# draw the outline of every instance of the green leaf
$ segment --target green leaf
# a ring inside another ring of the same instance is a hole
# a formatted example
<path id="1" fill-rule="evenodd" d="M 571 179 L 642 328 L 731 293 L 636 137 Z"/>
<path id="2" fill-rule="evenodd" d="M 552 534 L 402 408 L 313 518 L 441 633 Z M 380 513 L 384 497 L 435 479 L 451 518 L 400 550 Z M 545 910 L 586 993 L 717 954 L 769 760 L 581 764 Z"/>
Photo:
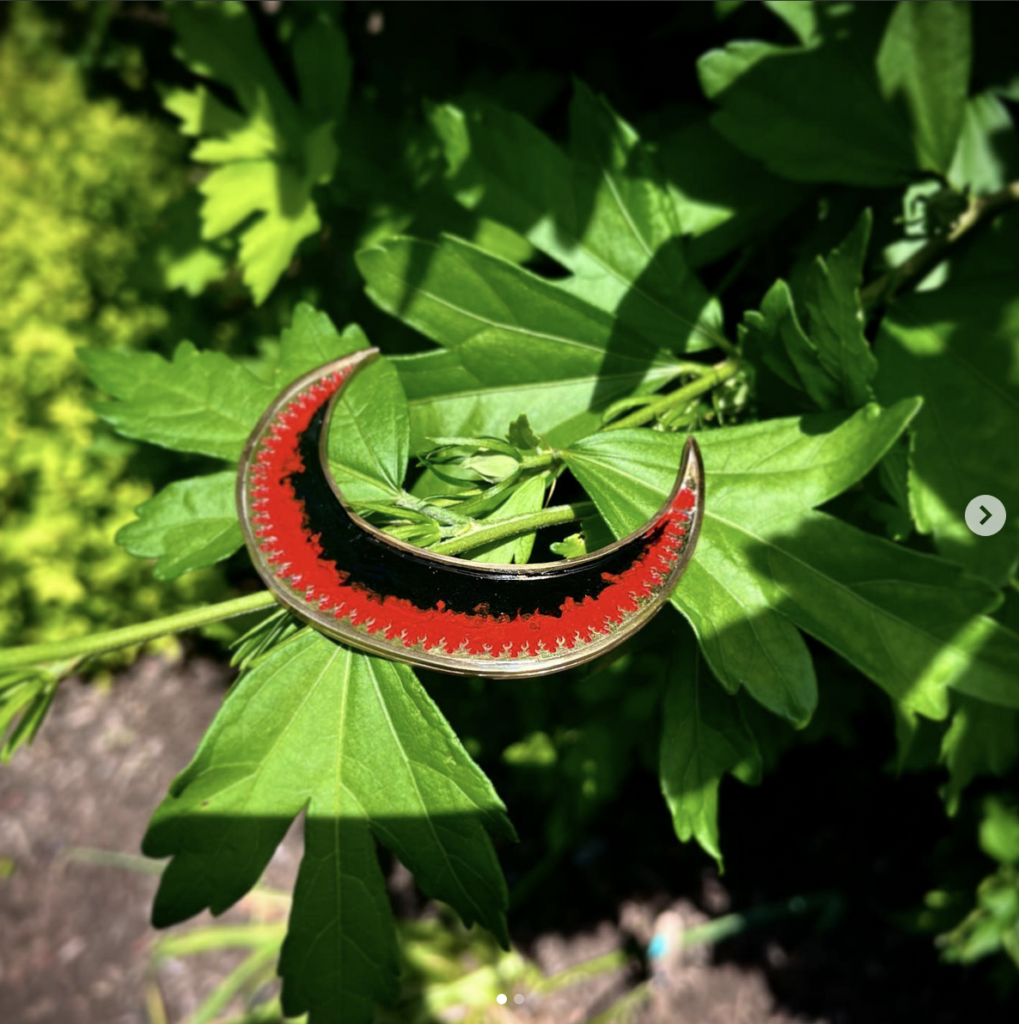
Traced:
<path id="1" fill-rule="evenodd" d="M 541 439 L 532 432 L 528 418 L 524 412 L 510 424 L 506 437 L 509 443 L 522 452 L 529 452 L 538 449 L 541 445 Z"/>
<path id="2" fill-rule="evenodd" d="M 723 21 L 744 5 L 745 0 L 714 0 L 713 6 L 716 17 L 718 21 Z"/>
<path id="3" fill-rule="evenodd" d="M 410 406 L 413 450 L 427 448 L 429 438 L 443 434 L 482 434 L 496 432 L 525 409 L 533 427 L 551 445 L 563 444 L 595 431 L 601 424 L 601 409 L 621 395 L 651 391 L 677 376 L 675 368 L 657 365 L 644 372 L 628 360 L 578 358 L 564 351 L 546 360 L 547 375 L 527 362 L 506 360 L 488 361 L 483 357 L 493 343 L 480 340 L 463 352 L 439 351 L 394 358 Z M 503 352 L 527 355 L 528 343 L 508 346 Z"/>
<path id="4" fill-rule="evenodd" d="M 877 55 L 876 66 L 881 93 L 890 105 L 906 109 L 918 165 L 923 169 L 946 174 L 951 165 L 963 120 L 969 85 L 971 53 L 971 22 L 969 4 L 950 0 L 937 3 L 900 2 L 896 4 Z"/>
<path id="5" fill-rule="evenodd" d="M 747 563 L 764 583 L 771 603 L 806 632 L 830 646 L 907 708 L 937 720 L 948 714 L 948 687 L 1012 707 L 1019 706 L 1019 637 L 1004 630 L 981 614 L 993 606 L 996 594 L 982 580 L 964 573 L 957 565 L 933 556 L 923 555 L 858 530 L 832 516 L 814 513 L 779 517 L 745 530 Z"/>
<path id="6" fill-rule="evenodd" d="M 791 290 L 785 281 L 779 280 L 769 289 L 762 301 L 760 311 L 746 311 L 740 333 L 745 354 L 752 362 L 764 364 L 790 386 L 806 393 L 816 406 L 827 411 L 840 406 L 841 389 L 838 380 L 833 379 L 821 361 L 817 345 L 805 331 L 795 307 Z"/>
<path id="7" fill-rule="evenodd" d="M 253 667 L 264 656 L 290 638 L 302 627 L 294 617 L 283 607 L 270 612 L 231 644 L 232 655 L 230 661 L 230 665 L 242 672 Z"/>
<path id="8" fill-rule="evenodd" d="M 221 83 L 233 92 L 240 110 L 229 108 L 202 85 L 192 91 L 172 90 L 165 99 L 166 108 L 181 119 L 183 134 L 204 136 L 191 153 L 195 161 L 219 165 L 201 182 L 203 238 L 215 238 L 241 228 L 240 257 L 244 280 L 260 304 L 289 265 L 299 243 L 321 227 L 312 193 L 315 186 L 331 180 L 338 154 L 334 136 L 349 92 L 351 64 L 343 34 L 328 18 L 304 29 L 293 43 L 304 105 L 300 107 L 288 93 L 262 47 L 245 5 L 228 0 L 220 3 L 181 3 L 168 5 L 168 13 L 179 40 L 181 57 L 193 72 Z"/>
<path id="9" fill-rule="evenodd" d="M 901 775 L 920 758 L 917 753 L 919 747 L 915 742 L 921 734 L 921 720 L 914 710 L 892 699 L 891 707 L 894 720 L 896 743 L 895 767 L 897 775 Z M 927 768 L 929 764 L 925 762 L 922 767 Z"/>
<path id="10" fill-rule="evenodd" d="M 407 666 L 355 653 L 309 630 L 270 654 L 236 683 L 189 765 L 155 813 L 142 846 L 147 856 L 173 858 L 163 874 L 153 913 L 154 924 L 165 927 L 207 908 L 218 915 L 252 889 L 293 819 L 305 809 L 305 850 L 280 963 L 284 1012 L 288 1017 L 311 1011 L 311 1024 L 333 1021 L 354 1024 L 373 1021 L 373 1000 L 390 1001 L 397 996 L 398 949 L 384 881 L 375 856 L 374 841 L 382 842 L 411 869 L 427 895 L 451 903 L 468 925 L 477 920 L 506 943 L 506 888 L 488 835 L 514 836 L 500 800 Z"/>
<path id="11" fill-rule="evenodd" d="M 191 298 L 201 294 L 210 283 L 221 280 L 227 275 L 229 264 L 224 244 L 211 245 L 202 240 L 198 194 L 189 191 L 164 208 L 159 231 L 153 233 L 143 248 L 133 273 L 144 289 L 153 291 L 181 289 Z"/>
<path id="12" fill-rule="evenodd" d="M 380 358 L 357 371 L 333 407 L 333 417 L 329 432 L 329 468 L 344 497 L 350 501 L 379 501 L 402 494 L 410 443 L 410 415 L 397 370 L 389 360 Z"/>
<path id="13" fill-rule="evenodd" d="M 265 300 L 279 278 L 289 267 L 299 242 L 320 230 L 321 222 L 311 196 L 313 186 L 330 180 L 337 153 L 332 138 L 333 126 L 329 123 L 306 137 L 301 158 L 309 169 L 304 175 L 279 162 L 245 161 L 219 167 L 205 178 L 198 188 L 206 200 L 203 207 L 204 237 L 215 238 L 232 231 L 253 215 L 261 215 L 242 233 L 239 255 L 243 277 L 258 305 Z"/>
<path id="14" fill-rule="evenodd" d="M 999 191 L 1019 173 L 1019 141 L 1016 137 L 1016 126 L 1006 106 L 991 92 L 985 92 L 972 97 L 968 100 L 955 154 L 948 175 L 949 182 L 959 191 L 968 190 L 979 195 Z"/>
<path id="15" fill-rule="evenodd" d="M 721 324 L 721 308 L 688 267 L 685 246 L 680 239 L 683 229 L 682 215 L 649 148 L 642 145 L 635 131 L 612 110 L 603 98 L 597 97 L 577 79 L 570 114 L 575 210 L 578 226 L 589 208 L 584 233 L 585 260 L 572 266 L 575 276 L 560 283 L 564 288 L 609 311 L 646 338 L 671 351 L 691 351 L 713 347 Z"/>
<path id="16" fill-rule="evenodd" d="M 809 196 L 809 189 L 771 174 L 758 161 L 747 156 L 724 138 L 707 118 L 699 118 L 664 136 L 656 148 L 656 157 L 676 206 L 684 235 L 691 236 L 688 245 L 688 261 L 693 268 L 710 263 L 743 246 L 764 248 L 773 228 Z"/>
<path id="17" fill-rule="evenodd" d="M 79 353 L 94 383 L 119 401 L 98 404 L 95 411 L 123 435 L 179 451 L 192 452 L 236 461 L 258 419 L 277 394 L 275 389 L 259 381 L 253 374 L 222 353 L 207 351 L 199 352 L 191 342 L 181 342 L 169 363 L 154 353 L 83 350 Z"/>
<path id="18" fill-rule="evenodd" d="M 396 370 L 390 361 L 379 358 L 373 362 L 361 367 L 344 388 L 334 407 L 328 442 L 330 472 L 347 500 L 354 502 L 380 502 L 401 494 L 409 456 L 409 415 L 406 399 Z M 303 303 L 297 306 L 291 327 L 282 332 L 280 360 L 276 375 L 280 388 L 327 363 L 368 347 L 370 343 L 360 327 L 350 324 L 339 334 L 328 316 Z"/>
<path id="19" fill-rule="evenodd" d="M 116 536 L 117 543 L 137 557 L 158 559 L 152 571 L 156 579 L 169 580 L 196 569 L 212 565 L 230 556 L 244 543 L 238 520 L 235 501 L 236 474 L 231 471 L 196 477 L 170 484 L 136 510 L 139 519 L 123 527 Z"/>
<path id="20" fill-rule="evenodd" d="M 986 614 L 972 618 L 956 630 L 950 645 L 954 649 L 972 652 L 974 656 L 969 668 L 951 682 L 957 692 L 1003 708 L 1019 709 L 1019 633 Z"/>
<path id="21" fill-rule="evenodd" d="M 771 171 L 795 181 L 837 182 L 851 185 L 882 186 L 905 184 L 918 165 L 901 123 L 879 94 L 872 71 L 852 60 L 841 48 L 829 44 L 808 49 L 775 46 L 767 43 L 738 41 L 704 55 L 697 64 L 702 88 L 721 108 L 712 121 L 721 134 L 740 150 L 763 161 Z"/>
<path id="22" fill-rule="evenodd" d="M 513 484 L 521 467 L 521 454 L 512 444 L 499 438 L 485 437 L 466 438 L 433 437 L 428 440 L 435 446 L 417 455 L 426 472 L 417 482 L 418 486 L 436 480 L 455 488 L 465 485 L 475 485 L 482 481 L 504 485 L 484 489 L 483 507 L 493 510 L 498 501 L 489 502 L 499 494 L 499 502 L 505 498 L 504 490 Z M 481 488 L 473 487 L 474 492 L 480 496 Z M 481 507 L 475 507 L 475 511 L 481 511 Z"/>
<path id="23" fill-rule="evenodd" d="M 870 470 L 902 432 L 916 411 L 917 402 L 904 402 L 886 411 L 872 405 L 851 416 L 829 415 L 780 420 L 712 431 L 698 435 L 705 461 L 707 490 L 704 522 L 696 553 L 671 601 L 693 624 L 711 669 L 730 693 L 742 686 L 765 707 L 800 727 L 809 721 L 817 702 L 816 682 L 809 654 L 795 627 L 774 606 L 775 593 L 752 559 L 760 544 L 759 526 L 778 516 L 808 510 L 836 496 Z M 662 504 L 674 482 L 684 439 L 652 431 L 618 430 L 583 439 L 562 455 L 618 538 L 646 522 Z"/>
<path id="24" fill-rule="evenodd" d="M 1019 713 L 960 695 L 950 726 L 942 740 L 941 755 L 949 770 L 950 778 L 944 792 L 947 812 L 951 815 L 957 814 L 963 790 L 976 778 L 989 775 L 1001 776 L 1010 770 L 1019 758 Z"/>
<path id="25" fill-rule="evenodd" d="M 534 768 L 538 769 L 549 768 L 555 765 L 559 756 L 554 740 L 547 733 L 538 731 L 530 734 L 522 740 L 510 745 L 503 750 L 501 757 L 504 763 L 520 768 Z"/>
<path id="26" fill-rule="evenodd" d="M 810 334 L 816 345 L 820 364 L 841 387 L 841 406 L 854 409 L 873 400 L 872 381 L 877 371 L 877 364 L 863 331 L 865 319 L 860 301 L 860 289 L 872 218 L 869 210 L 865 210 L 844 242 L 825 259 L 818 257 L 811 266 L 804 280 L 803 306 Z"/>
<path id="27" fill-rule="evenodd" d="M 819 27 L 815 3 L 802 0 L 765 0 L 764 6 L 787 24 L 802 44 L 809 44 L 817 38 Z"/>
<path id="28" fill-rule="evenodd" d="M 925 405 L 915 423 L 909 475 L 910 498 L 914 521 L 921 532 L 933 534 L 936 550 L 999 585 L 1015 572 L 1019 549 L 1019 447 L 1005 440 L 1019 436 L 1019 299 L 1015 298 L 1014 277 L 1001 265 L 998 277 L 950 285 L 938 291 L 899 300 L 883 321 L 874 347 L 881 366 L 875 388 L 884 402 L 909 394 L 923 394 Z M 991 493 L 1003 502 L 1010 515 L 1001 532 L 988 538 L 974 535 L 965 524 L 965 510 L 972 497 Z"/>
<path id="29" fill-rule="evenodd" d="M 587 554 L 588 550 L 584 533 L 576 533 L 567 536 L 561 541 L 550 543 L 549 547 L 552 552 L 566 559 L 581 557 Z"/>
<path id="30" fill-rule="evenodd" d="M 173 28 L 178 37 L 181 58 L 195 74 L 214 79 L 232 90 L 245 113 L 265 104 L 287 114 L 294 114 L 294 103 L 278 78 L 271 60 L 260 45 L 256 29 L 243 3 L 228 0 L 223 3 L 190 3 L 167 5 Z M 224 118 L 228 112 L 237 124 L 244 123 L 237 112 L 218 107 Z"/>
<path id="31" fill-rule="evenodd" d="M 449 167 L 449 186 L 454 196 L 466 207 L 517 230 L 537 248 L 574 273 L 556 285 L 617 316 L 622 323 L 662 348 L 689 351 L 711 347 L 711 334 L 720 327 L 719 309 L 687 266 L 680 238 L 682 226 L 676 205 L 649 153 L 630 126 L 577 80 L 570 112 L 571 138 L 569 158 L 526 119 L 484 103 L 430 108 L 430 120 L 443 146 Z"/>
<path id="32" fill-rule="evenodd" d="M 718 824 L 718 797 L 721 780 L 728 773 L 751 785 L 759 783 L 761 775 L 761 756 L 755 739 L 736 698 L 727 694 L 710 676 L 694 648 L 680 660 L 680 668 L 671 672 L 665 695 L 659 771 L 662 791 L 670 810 L 677 837 L 684 842 L 694 838 L 705 851 L 715 858 L 721 871 L 723 867 Z"/>
<path id="33" fill-rule="evenodd" d="M 984 817 L 980 827 L 980 844 L 983 852 L 1003 864 L 1019 864 L 1019 814 L 1014 807 L 1010 807 L 996 797 L 989 797 L 984 803 Z"/>
<path id="34" fill-rule="evenodd" d="M 13 671 L 0 676 L 0 763 L 7 763 L 21 746 L 31 743 L 38 731 L 53 701 L 60 678 L 60 673 L 43 669 L 33 669 Z"/>
<path id="35" fill-rule="evenodd" d="M 741 535 L 732 536 L 724 527 L 707 528 L 702 534 L 695 557 L 670 602 L 692 625 L 709 665 L 727 691 L 734 694 L 742 686 L 766 709 L 799 727 L 807 725 L 817 707 L 817 684 L 812 658 L 798 629 L 770 605 L 768 595 L 745 556 Z"/>
<path id="36" fill-rule="evenodd" d="M 675 361 L 616 319 L 533 274 L 456 239 L 445 238 L 438 244 L 398 239 L 358 254 L 357 260 L 370 296 L 378 305 L 450 350 L 394 359 L 411 406 L 413 449 L 422 450 L 430 436 L 500 436 L 509 422 L 526 412 L 533 430 L 554 444 L 575 438 L 598 427 L 598 411 L 622 395 L 659 386 L 679 373 Z"/>
<path id="37" fill-rule="evenodd" d="M 545 475 L 530 476 L 513 489 L 508 497 L 493 515 L 487 517 L 482 521 L 486 525 L 492 525 L 497 521 L 541 511 L 544 503 L 547 480 Z M 525 564 L 530 558 L 537 533 L 531 532 L 507 541 L 474 550 L 470 555 L 471 560 L 486 563 L 508 563 Z"/>
<path id="38" fill-rule="evenodd" d="M 306 303 L 299 303 L 295 310 L 291 326 L 283 330 L 281 336 L 280 359 L 275 376 L 276 382 L 281 389 L 305 374 L 335 360 L 369 346 L 368 340 L 358 325 L 348 325 L 340 335 L 329 317 Z"/>
<path id="39" fill-rule="evenodd" d="M 821 410 L 860 407 L 874 398 L 871 384 L 878 366 L 863 332 L 864 319 L 859 296 L 863 264 L 871 222 L 869 210 L 864 212 L 843 245 L 831 252 L 826 260 L 818 256 L 804 277 L 799 317 L 788 285 L 783 281 L 776 282 L 765 296 L 760 310 L 746 313 L 742 333 L 750 358 L 757 356 L 785 382 L 807 393 Z"/>
<path id="40" fill-rule="evenodd" d="M 1019 244 L 1019 219 L 1009 216 L 1000 216 L 983 225 L 970 246 L 962 246 L 950 261 L 949 276 L 952 287 L 982 284 L 989 287 L 996 286 L 999 292 L 992 300 L 993 305 L 1006 309 L 1012 296 L 1008 290 L 1009 282 L 1014 280 L 1015 247 Z M 904 299 L 898 298 L 897 304 L 903 303 Z"/>
<path id="41" fill-rule="evenodd" d="M 473 472 L 479 480 L 489 483 L 497 483 L 505 480 L 515 473 L 519 467 L 519 459 L 503 454 L 481 454 L 471 456 L 463 460 L 464 468 Z"/>
<path id="42" fill-rule="evenodd" d="M 122 401 L 98 406 L 99 413 L 125 435 L 175 448 L 236 460 L 261 413 L 275 399 L 278 389 L 325 363 L 368 346 L 362 330 L 353 324 L 339 334 L 327 316 L 302 303 L 297 307 L 291 327 L 283 331 L 276 386 L 265 385 L 229 357 L 213 352 L 199 352 L 189 343 L 180 344 L 168 369 L 162 358 L 152 354 L 86 351 L 81 354 L 94 381 Z M 400 493 L 409 453 L 409 416 L 398 374 L 391 364 L 381 359 L 361 369 L 345 388 L 334 408 L 329 444 L 330 468 L 345 497 L 352 501 L 373 501 Z M 156 570 L 157 578 L 169 578 L 227 556 L 234 532 L 222 521 L 226 498 L 214 499 L 211 491 L 198 493 L 193 483 L 149 511 L 149 530 L 131 524 L 122 535 L 132 553 L 147 557 L 168 556 Z M 190 532 L 182 512 L 210 521 Z M 186 494 L 190 503 L 174 512 L 170 506 Z M 174 535 L 157 539 L 169 529 Z"/>
<path id="43" fill-rule="evenodd" d="M 297 33 L 293 43 L 293 59 L 302 105 L 307 116 L 312 120 L 333 120 L 339 123 L 343 120 L 349 100 L 353 70 L 353 63 L 345 35 L 330 17 L 321 14 Z"/>

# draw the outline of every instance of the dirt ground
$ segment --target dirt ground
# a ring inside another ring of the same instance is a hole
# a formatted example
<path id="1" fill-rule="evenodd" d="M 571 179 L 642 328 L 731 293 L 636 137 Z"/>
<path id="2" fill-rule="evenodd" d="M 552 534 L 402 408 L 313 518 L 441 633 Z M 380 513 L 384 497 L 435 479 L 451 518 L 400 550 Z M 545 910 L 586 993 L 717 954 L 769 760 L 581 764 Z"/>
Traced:
<path id="1" fill-rule="evenodd" d="M 0 771 L 0 931 L 0 1023 L 5 1024 L 152 1024 L 145 993 L 157 984 L 171 1024 L 183 1021 L 233 962 L 224 954 L 171 961 L 154 974 L 148 957 L 156 933 L 147 921 L 160 865 L 85 854 L 83 849 L 137 857 L 147 820 L 176 773 L 186 764 L 224 694 L 229 672 L 217 663 L 199 659 L 172 665 L 153 658 L 142 660 L 107 690 L 71 681 L 63 686 L 37 741 Z M 830 1024 L 897 1019 L 880 1012 L 870 1015 L 853 1012 L 851 993 L 831 997 L 831 1012 L 818 1015 L 782 1004 L 771 981 L 804 955 L 771 941 L 752 948 L 749 954 L 725 957 L 706 945 L 654 962 L 649 974 L 640 952 L 656 932 L 679 932 L 708 918 L 681 892 L 658 891 L 655 895 L 602 892 L 610 911 L 601 920 L 562 925 L 562 932 L 534 920 L 533 910 L 510 918 L 516 944 L 548 974 L 620 948 L 636 951 L 629 964 L 542 998 L 528 996 L 521 1007 L 492 1008 L 498 1020 L 582 1024 L 605 1012 L 634 990 L 646 993 L 626 1019 L 645 1024 L 786 1024 L 793 1021 Z M 266 877 L 272 886 L 290 888 L 301 856 L 300 832 L 295 828 L 279 849 Z M 699 900 L 724 909 L 729 897 L 714 880 L 715 893 Z M 421 906 L 420 897 L 402 901 L 395 892 L 397 906 Z M 948 1013 L 924 1020 L 963 1020 Z M 244 920 L 244 906 L 229 912 Z"/>

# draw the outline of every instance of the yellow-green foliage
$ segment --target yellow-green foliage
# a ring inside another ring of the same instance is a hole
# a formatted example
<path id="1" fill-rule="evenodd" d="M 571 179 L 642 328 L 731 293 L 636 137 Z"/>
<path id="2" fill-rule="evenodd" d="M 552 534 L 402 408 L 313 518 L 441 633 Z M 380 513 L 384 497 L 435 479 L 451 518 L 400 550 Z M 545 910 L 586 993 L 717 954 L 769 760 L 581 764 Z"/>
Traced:
<path id="1" fill-rule="evenodd" d="M 166 320 L 160 307 L 131 288 L 128 277 L 145 233 L 179 186 L 182 166 L 174 133 L 162 126 L 123 112 L 113 101 L 88 99 L 77 66 L 45 41 L 41 17 L 29 4 L 16 4 L 0 56 L 0 404 L 0 644 L 66 637 L 136 620 L 197 600 L 218 586 L 215 574 L 194 574 L 174 586 L 153 583 L 149 568 L 113 545 L 113 535 L 151 493 L 151 486 L 126 474 L 130 445 L 114 440 L 88 408 L 89 393 L 75 353 L 83 345 L 118 347 L 139 345 Z"/>

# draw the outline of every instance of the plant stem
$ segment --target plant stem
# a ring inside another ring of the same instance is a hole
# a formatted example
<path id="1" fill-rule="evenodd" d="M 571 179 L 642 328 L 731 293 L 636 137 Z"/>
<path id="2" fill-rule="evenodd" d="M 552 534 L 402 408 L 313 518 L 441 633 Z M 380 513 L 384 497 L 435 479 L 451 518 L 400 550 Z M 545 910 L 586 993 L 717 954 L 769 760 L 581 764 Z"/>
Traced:
<path id="1" fill-rule="evenodd" d="M 950 247 L 970 231 L 991 219 L 1001 211 L 1019 203 L 1019 181 L 1012 182 L 1000 191 L 987 196 L 971 198 L 969 207 L 957 220 L 949 233 L 943 237 L 933 239 L 902 263 L 863 288 L 861 292 L 861 303 L 868 312 L 887 302 L 907 284 L 926 275 L 944 256 Z"/>
<path id="2" fill-rule="evenodd" d="M 718 385 L 731 378 L 739 371 L 741 364 L 738 359 L 727 359 L 711 367 L 709 372 L 700 378 L 646 405 L 627 416 L 602 428 L 604 430 L 612 430 L 640 426 L 653 420 L 663 413 L 686 404 L 693 399 L 711 390 Z"/>
<path id="3" fill-rule="evenodd" d="M 682 375 L 688 375 L 701 377 L 711 373 L 713 368 L 711 366 L 691 361 L 677 361 L 674 365 L 677 376 Z"/>
<path id="4" fill-rule="evenodd" d="M 72 659 L 80 659 L 140 644 L 163 636 L 188 630 L 212 623 L 271 607 L 276 603 L 274 596 L 268 590 L 127 627 L 76 639 L 37 644 L 0 651 L 0 671 L 24 668 Z"/>
<path id="5" fill-rule="evenodd" d="M 541 528 L 573 522 L 594 514 L 595 508 L 592 502 L 577 502 L 544 509 L 539 512 L 517 516 L 480 526 L 463 535 L 447 540 L 430 549 L 436 553 L 446 555 L 455 555 L 493 543 L 536 531 Z"/>
<path id="6" fill-rule="evenodd" d="M 273 607 L 277 602 L 270 591 L 261 591 L 250 595 L 107 632 L 80 638 L 18 647 L 0 652 L 0 672 L 43 665 L 68 660 L 74 664 L 85 658 L 144 643 L 163 636 L 188 630 L 230 618 Z M 543 527 L 575 522 L 594 513 L 594 505 L 589 502 L 576 502 L 484 525 L 437 545 L 434 550 L 440 554 L 453 555 L 534 531 Z"/>
<path id="7" fill-rule="evenodd" d="M 123 870 L 148 875 L 161 875 L 166 865 L 142 856 L 118 851 L 78 846 L 64 848 L 63 857 L 71 862 Z"/>
<path id="8" fill-rule="evenodd" d="M 630 955 L 626 950 L 618 949 L 602 955 L 588 959 L 541 980 L 532 986 L 532 991 L 537 994 L 544 995 L 561 989 L 606 972 L 617 970 L 627 966 L 630 960 Z"/>
<path id="9" fill-rule="evenodd" d="M 735 356 L 737 353 L 737 348 L 729 339 L 719 332 L 712 329 L 702 327 L 697 325 L 696 329 L 706 337 L 712 341 L 717 347 L 730 356 Z"/>

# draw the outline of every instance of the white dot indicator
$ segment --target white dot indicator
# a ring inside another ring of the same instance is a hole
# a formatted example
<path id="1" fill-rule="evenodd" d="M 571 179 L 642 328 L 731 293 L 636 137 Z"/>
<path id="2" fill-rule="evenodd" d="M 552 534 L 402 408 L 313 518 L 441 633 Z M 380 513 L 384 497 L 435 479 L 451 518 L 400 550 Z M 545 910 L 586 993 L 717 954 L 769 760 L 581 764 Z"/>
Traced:
<path id="1" fill-rule="evenodd" d="M 523 1004 L 525 1000 L 523 995 L 518 994 L 514 996 L 514 1003 L 518 1005 Z"/>
<path id="2" fill-rule="evenodd" d="M 501 1005 L 506 1004 L 507 1000 L 507 996 L 501 993 L 497 995 L 497 1002 Z"/>

